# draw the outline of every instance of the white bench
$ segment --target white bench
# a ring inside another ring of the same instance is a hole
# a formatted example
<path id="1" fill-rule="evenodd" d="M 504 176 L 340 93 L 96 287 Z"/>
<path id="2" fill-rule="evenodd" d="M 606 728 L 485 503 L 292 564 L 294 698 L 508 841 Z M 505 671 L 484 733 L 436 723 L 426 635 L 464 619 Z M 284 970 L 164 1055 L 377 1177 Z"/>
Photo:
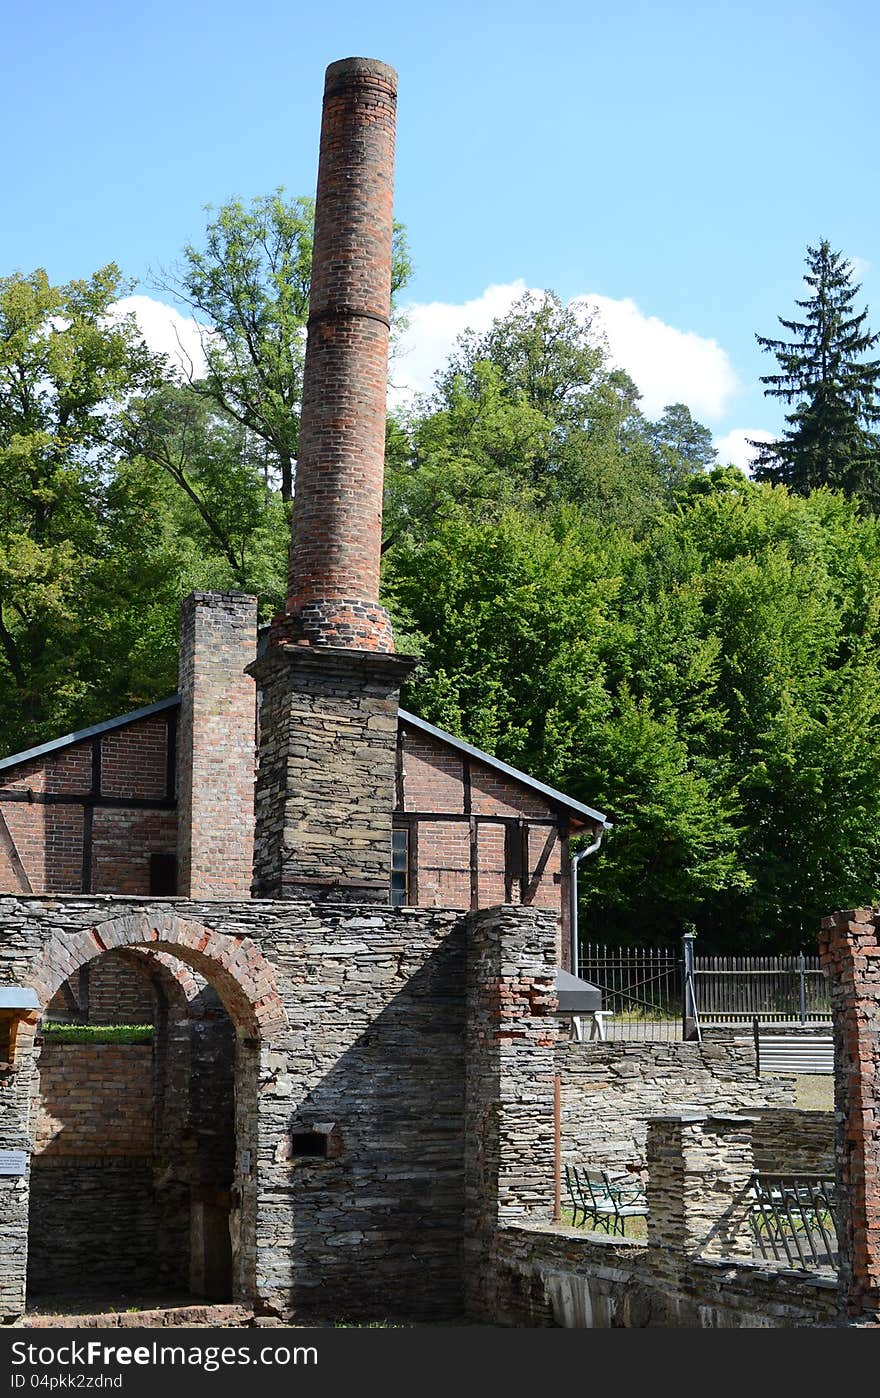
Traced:
<path id="1" fill-rule="evenodd" d="M 591 1021 L 590 1030 L 590 1040 L 606 1041 L 607 1037 L 607 1031 L 605 1021 L 613 1017 L 613 1012 L 596 1010 L 589 1017 Z M 571 1023 L 572 1027 L 571 1038 L 577 1041 L 583 1041 L 583 1022 L 584 1016 L 573 1016 Z"/>

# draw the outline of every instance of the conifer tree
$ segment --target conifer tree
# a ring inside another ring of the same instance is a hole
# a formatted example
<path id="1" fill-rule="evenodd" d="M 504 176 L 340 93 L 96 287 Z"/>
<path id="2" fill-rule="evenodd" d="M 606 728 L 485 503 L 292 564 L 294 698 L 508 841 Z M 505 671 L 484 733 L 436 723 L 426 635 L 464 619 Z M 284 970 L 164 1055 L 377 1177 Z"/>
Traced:
<path id="1" fill-rule="evenodd" d="M 755 478 L 786 486 L 801 496 L 824 484 L 862 497 L 871 508 L 880 508 L 880 441 L 874 429 L 880 418 L 880 405 L 877 401 L 880 360 L 864 358 L 880 340 L 880 333 L 872 334 L 866 325 L 867 308 L 857 315 L 852 306 L 860 287 L 852 281 L 853 269 L 840 252 L 833 252 L 827 239 L 807 249 L 805 282 L 811 290 L 808 298 L 795 302 L 805 313 L 803 321 L 778 319 L 793 338 L 785 340 L 756 335 L 760 348 L 776 356 L 780 372 L 761 377 L 767 393 L 795 406 L 786 417 L 787 428 L 776 441 L 751 444 L 758 448 Z"/>

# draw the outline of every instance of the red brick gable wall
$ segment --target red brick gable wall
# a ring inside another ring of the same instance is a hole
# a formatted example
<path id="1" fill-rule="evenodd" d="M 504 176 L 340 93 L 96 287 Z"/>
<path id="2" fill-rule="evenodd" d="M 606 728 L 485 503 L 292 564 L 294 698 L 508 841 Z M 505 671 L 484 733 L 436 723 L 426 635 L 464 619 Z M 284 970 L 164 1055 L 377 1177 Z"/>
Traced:
<path id="1" fill-rule="evenodd" d="M 154 894 L 175 892 L 174 886 L 156 887 L 157 859 L 164 860 L 164 878 L 173 877 L 179 825 L 174 779 L 177 762 L 177 708 L 149 716 L 0 773 L 0 891 L 27 892 Z M 399 726 L 394 824 L 407 830 L 409 864 L 405 900 L 412 905 L 464 909 L 517 902 L 554 911 L 560 916 L 560 960 L 568 964 L 569 893 L 568 826 L 566 814 L 525 784 L 402 720 Z M 224 842 L 238 826 L 250 828 L 250 784 L 218 781 L 217 768 L 205 767 L 204 781 L 213 781 L 211 836 L 216 855 L 215 881 L 233 876 L 245 897 L 241 840 L 224 875 Z M 215 717 L 236 730 L 241 772 L 249 766 L 243 754 L 252 750 L 253 715 L 240 707 L 220 707 Z M 237 654 L 228 663 L 237 673 L 242 658 Z M 210 872 L 211 861 L 202 858 L 203 878 Z M 206 896 L 216 896 L 219 884 L 206 890 Z"/>
<path id="2" fill-rule="evenodd" d="M 568 821 L 535 791 L 446 743 L 402 722 L 400 726 L 395 824 L 409 830 L 409 902 L 422 906 L 442 906 L 466 909 L 508 903 L 521 903 L 557 912 L 560 918 L 560 962 L 568 965 L 569 890 Z"/>
<path id="3" fill-rule="evenodd" d="M 153 855 L 175 858 L 177 825 L 173 784 L 174 708 L 22 763 L 0 774 L 0 890 L 14 892 L 116 892 L 137 895 L 150 895 Z"/>

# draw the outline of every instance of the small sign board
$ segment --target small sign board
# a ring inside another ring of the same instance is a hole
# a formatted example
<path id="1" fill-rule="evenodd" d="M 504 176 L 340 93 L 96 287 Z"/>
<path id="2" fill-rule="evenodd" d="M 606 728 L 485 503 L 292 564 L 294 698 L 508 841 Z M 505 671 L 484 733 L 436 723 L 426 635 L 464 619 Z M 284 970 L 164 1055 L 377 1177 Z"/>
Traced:
<path id="1" fill-rule="evenodd" d="M 0 1150 L 0 1176 L 11 1176 L 22 1177 L 26 1174 L 27 1162 L 27 1152 L 22 1150 Z"/>

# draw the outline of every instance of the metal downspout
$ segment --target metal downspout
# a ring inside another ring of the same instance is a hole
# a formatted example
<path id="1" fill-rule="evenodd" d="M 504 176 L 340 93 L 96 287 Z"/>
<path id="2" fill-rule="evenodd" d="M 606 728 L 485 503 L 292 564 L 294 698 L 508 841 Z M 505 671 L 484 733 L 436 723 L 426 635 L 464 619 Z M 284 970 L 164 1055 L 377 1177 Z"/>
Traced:
<path id="1" fill-rule="evenodd" d="M 599 828 L 591 844 L 578 852 L 571 857 L 571 927 L 572 975 L 579 976 L 578 930 L 578 868 L 580 861 L 598 851 L 600 847 L 605 830 L 611 828 L 607 823 Z"/>

